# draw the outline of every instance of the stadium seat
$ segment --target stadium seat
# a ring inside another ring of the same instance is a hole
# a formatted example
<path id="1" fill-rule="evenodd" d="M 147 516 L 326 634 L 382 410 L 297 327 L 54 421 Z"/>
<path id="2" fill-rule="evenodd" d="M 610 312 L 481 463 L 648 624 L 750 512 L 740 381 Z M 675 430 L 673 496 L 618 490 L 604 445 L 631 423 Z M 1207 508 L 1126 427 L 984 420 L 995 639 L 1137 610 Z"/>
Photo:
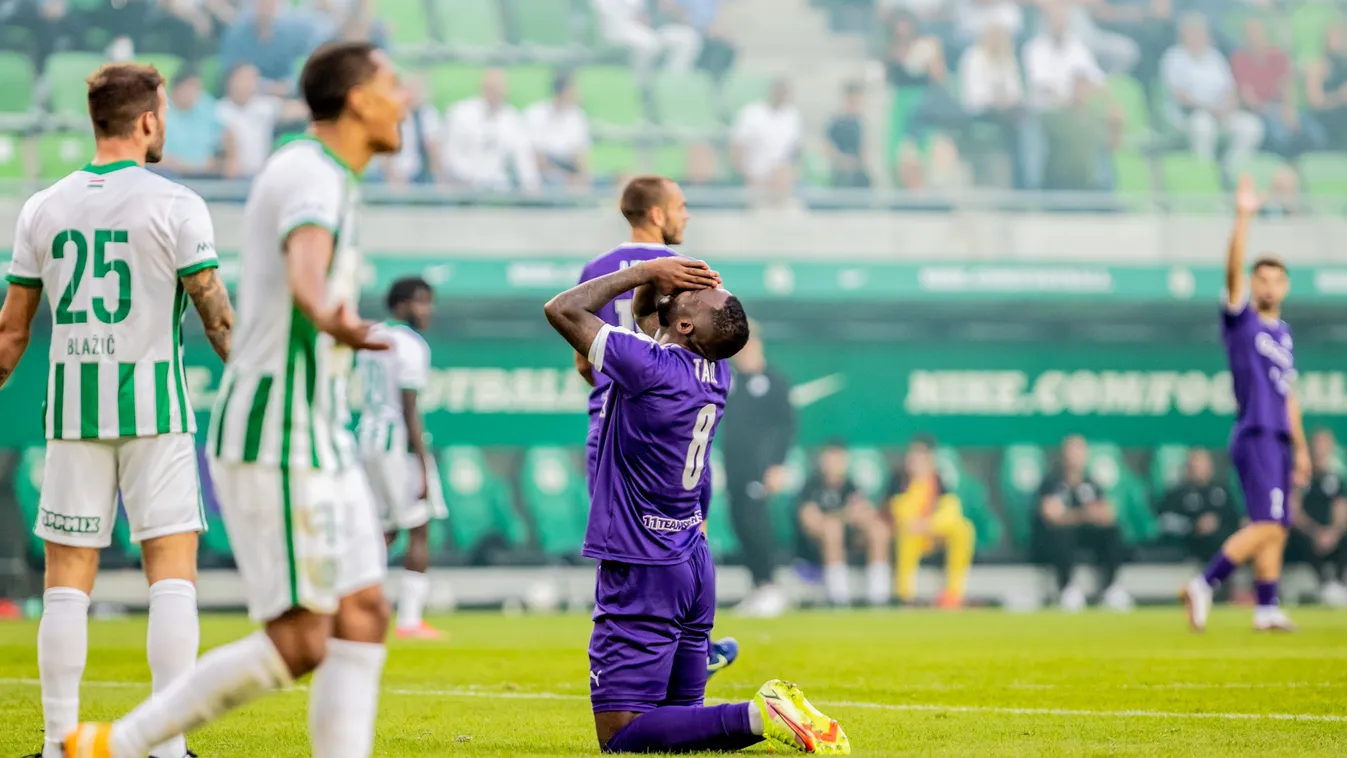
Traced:
<path id="1" fill-rule="evenodd" d="M 175 55 L 163 54 L 142 54 L 136 56 L 135 61 L 137 63 L 154 66 L 155 68 L 166 81 L 171 82 L 183 65 L 183 59 Z"/>
<path id="2" fill-rule="evenodd" d="M 217 95 L 222 91 L 223 86 L 220 55 L 205 56 L 197 62 L 196 66 L 202 82 L 203 88 L 208 94 Z"/>
<path id="3" fill-rule="evenodd" d="M 1002 458 L 1001 475 L 1001 490 L 1007 513 L 1011 535 L 1015 544 L 1020 547 L 1028 547 L 1034 515 L 1038 506 L 1038 492 L 1048 467 L 1045 454 L 1039 446 L 1031 444 L 1013 444 L 1004 449 Z"/>
<path id="4" fill-rule="evenodd" d="M 890 466 L 883 452 L 876 448 L 868 447 L 852 447 L 849 452 L 850 460 L 849 474 L 856 489 L 878 507 L 882 507 L 890 479 Z"/>
<path id="5" fill-rule="evenodd" d="M 532 519 L 539 545 L 545 554 L 551 557 L 578 556 L 582 547 L 587 521 L 588 493 L 584 472 L 577 467 L 575 456 L 568 450 L 557 447 L 532 447 L 525 452 L 520 473 L 520 488 L 525 506 Z"/>
<path id="6" fill-rule="evenodd" d="M 652 89 L 652 97 L 656 124 L 685 136 L 699 136 L 713 133 L 721 127 L 716 108 L 714 86 L 708 74 L 702 71 L 681 72 L 665 71 L 655 78 Z"/>
<path id="7" fill-rule="evenodd" d="M 630 175 L 641 171 L 641 163 L 635 146 L 627 142 L 598 141 L 594 144 L 590 156 L 590 169 L 593 175 L 598 178 L 612 180 L 620 176 Z"/>
<path id="8" fill-rule="evenodd" d="M 1000 519 L 991 507 L 985 484 L 968 473 L 957 450 L 947 447 L 940 447 L 935 453 L 940 479 L 945 487 L 959 498 L 964 514 L 975 526 L 978 549 L 986 549 L 999 545 L 1004 531 Z"/>
<path id="9" fill-rule="evenodd" d="M 724 459 L 718 448 L 712 448 L 710 459 L 712 482 L 712 495 L 708 513 L 705 515 L 707 522 L 707 537 L 713 557 L 719 559 L 723 557 L 737 554 L 741 547 L 730 518 Z"/>
<path id="10" fill-rule="evenodd" d="M 87 164 L 93 158 L 94 146 L 92 135 L 80 132 L 43 132 L 38 139 L 39 176 L 44 179 L 59 179 Z"/>
<path id="11" fill-rule="evenodd" d="M 2 51 L 0 55 L 0 123 L 15 122 L 10 125 L 16 128 L 24 124 L 17 123 L 17 119 L 29 120 L 35 111 L 35 76 L 32 64 L 28 57 L 14 52 Z"/>
<path id="12" fill-rule="evenodd" d="M 651 150 L 651 172 L 677 181 L 683 181 L 687 173 L 688 147 L 682 143 L 670 143 L 657 146 Z"/>
<path id="13" fill-rule="evenodd" d="M 722 85 L 720 101 L 720 110 L 727 122 L 732 122 L 741 109 L 748 103 L 764 99 L 769 95 L 772 81 L 766 77 L 734 70 Z"/>
<path id="14" fill-rule="evenodd" d="M 1332 152 L 1314 152 L 1302 155 L 1299 164 L 1305 190 L 1308 195 L 1329 196 L 1347 196 L 1347 154 Z"/>
<path id="15" fill-rule="evenodd" d="M 798 530 L 797 515 L 798 497 L 810 473 L 810 463 L 807 455 L 801 448 L 791 448 L 783 465 L 787 472 L 786 481 L 781 491 L 773 497 L 770 504 L 772 527 L 779 547 L 793 554 L 797 547 L 797 534 Z"/>
<path id="16" fill-rule="evenodd" d="M 480 95 L 482 77 L 485 69 L 481 66 L 461 64 L 442 64 L 430 68 L 428 73 L 431 102 L 438 108 L 445 109 L 455 102 Z"/>
<path id="17" fill-rule="evenodd" d="M 423 48 L 430 43 L 430 24 L 426 16 L 426 9 L 424 3 L 417 0 L 376 0 L 374 15 L 388 27 L 390 39 L 394 48 L 401 52 Z"/>
<path id="18" fill-rule="evenodd" d="M 644 125 L 646 121 L 640 88 L 630 68 L 617 66 L 594 66 L 580 69 L 577 73 L 577 83 L 581 104 L 596 130 L 617 130 L 630 132 Z"/>
<path id="19" fill-rule="evenodd" d="M 526 527 L 512 508 L 508 486 L 489 468 L 481 448 L 467 446 L 445 448 L 440 455 L 440 467 L 445 500 L 450 512 L 450 528 L 456 546 L 465 553 L 471 554 L 488 537 L 497 537 L 510 546 L 521 546 L 527 538 Z"/>
<path id="20" fill-rule="evenodd" d="M 27 544 L 27 557 L 32 565 L 39 566 L 44 563 L 44 541 L 31 531 L 38 520 L 41 487 L 45 462 L 45 447 L 35 446 L 24 449 L 20 455 L 18 465 L 14 473 L 15 493 L 21 512 L 24 526 L 28 529 Z"/>
<path id="21" fill-rule="evenodd" d="M 552 98 L 552 86 L 555 72 L 551 67 L 542 65 L 524 65 L 510 67 L 507 71 L 507 100 L 521 111 L 538 102 Z"/>
<path id="22" fill-rule="evenodd" d="M 28 178 L 29 172 L 26 159 L 27 151 L 24 138 L 16 133 L 0 132 L 0 179 L 7 180 L 15 180 Z"/>
<path id="23" fill-rule="evenodd" d="M 1341 13 L 1330 3 L 1307 2 L 1294 4 L 1298 6 L 1290 15 L 1291 43 L 1292 54 L 1295 60 L 1302 63 L 1318 57 L 1323 53 L 1326 31 L 1341 20 Z"/>
<path id="24" fill-rule="evenodd" d="M 506 44 L 499 0 L 436 0 L 437 16 L 441 24 L 441 38 L 447 47 L 459 55 L 488 56 Z"/>
<path id="25" fill-rule="evenodd" d="M 1217 195 L 1223 192 L 1218 164 L 1205 160 L 1189 152 L 1184 151 L 1165 155 L 1161 163 L 1164 189 L 1169 194 L 1182 196 L 1195 195 Z"/>
<path id="26" fill-rule="evenodd" d="M 1152 540 L 1159 528 L 1149 507 L 1146 489 L 1137 475 L 1127 464 L 1121 449 L 1116 444 L 1105 442 L 1090 442 L 1090 457 L 1086 467 L 1090 476 L 1105 489 L 1117 512 L 1118 523 L 1122 531 L 1124 540 L 1128 544 L 1139 544 Z"/>
<path id="27" fill-rule="evenodd" d="M 513 33 L 512 38 L 515 43 L 524 47 L 535 55 L 561 55 L 574 44 L 575 18 L 570 0 L 508 0 L 507 8 Z"/>
<path id="28" fill-rule="evenodd" d="M 1249 174 L 1254 180 L 1256 185 L 1260 191 L 1266 192 L 1270 187 L 1274 174 L 1287 165 L 1285 159 L 1272 153 L 1260 152 L 1252 155 L 1234 168 L 1235 172 L 1242 174 Z"/>
<path id="29" fill-rule="evenodd" d="M 87 91 L 86 78 L 105 62 L 105 58 L 99 54 L 76 52 L 61 52 L 50 55 L 46 62 L 44 77 L 49 94 L 50 111 L 55 115 L 83 121 L 87 118 Z"/>
<path id="30" fill-rule="evenodd" d="M 1177 483 L 1183 475 L 1189 450 L 1188 446 L 1181 444 L 1171 443 L 1158 446 L 1153 452 L 1151 464 L 1151 487 L 1154 494 L 1158 497 Z"/>
<path id="31" fill-rule="evenodd" d="M 1154 192 L 1154 177 L 1150 160 L 1143 154 L 1137 151 L 1124 149 L 1114 153 L 1114 163 L 1116 182 L 1116 192 L 1126 196 L 1144 196 L 1148 198 Z"/>
<path id="32" fill-rule="evenodd" d="M 1135 142 L 1148 136 L 1151 131 L 1151 119 L 1144 89 L 1136 79 L 1123 75 L 1115 75 L 1108 79 L 1108 89 L 1116 104 L 1122 109 L 1124 116 L 1124 134 L 1129 141 Z"/>

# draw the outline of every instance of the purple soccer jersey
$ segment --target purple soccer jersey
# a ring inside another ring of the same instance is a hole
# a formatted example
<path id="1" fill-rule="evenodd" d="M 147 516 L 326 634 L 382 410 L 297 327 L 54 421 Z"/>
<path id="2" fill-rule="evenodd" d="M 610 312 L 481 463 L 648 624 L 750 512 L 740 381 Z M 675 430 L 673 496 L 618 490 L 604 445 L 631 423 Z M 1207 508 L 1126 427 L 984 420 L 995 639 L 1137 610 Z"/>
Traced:
<path id="1" fill-rule="evenodd" d="M 699 529 L 710 497 L 709 453 L 732 380 L 727 361 L 711 362 L 679 346 L 661 345 L 648 336 L 617 327 L 604 326 L 592 343 L 588 357 L 596 371 L 612 380 L 600 422 L 595 471 L 591 487 L 591 510 L 582 555 L 596 559 L 648 565 L 669 565 L 683 561 L 691 550 L 704 541 Z"/>
<path id="2" fill-rule="evenodd" d="M 1237 407 L 1235 436 L 1254 431 L 1289 438 L 1290 428 L 1287 407 L 1287 398 L 1296 377 L 1294 363 L 1292 335 L 1289 326 L 1283 321 L 1270 322 L 1263 319 L 1252 309 L 1246 299 L 1237 309 L 1223 308 L 1222 326 Z"/>

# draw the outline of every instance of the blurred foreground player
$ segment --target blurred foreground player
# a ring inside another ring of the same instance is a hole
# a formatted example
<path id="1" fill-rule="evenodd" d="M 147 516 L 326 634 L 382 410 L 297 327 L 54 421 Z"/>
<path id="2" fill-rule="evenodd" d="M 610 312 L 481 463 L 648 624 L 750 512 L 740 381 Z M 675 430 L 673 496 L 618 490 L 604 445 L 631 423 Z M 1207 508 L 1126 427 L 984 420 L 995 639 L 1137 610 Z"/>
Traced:
<path id="1" fill-rule="evenodd" d="M 358 177 L 375 155 L 397 151 L 406 97 L 390 59 L 367 42 L 325 44 L 306 62 L 299 80 L 313 119 L 311 134 L 278 148 L 254 180 L 244 210 L 238 324 L 207 437 L 212 475 L 220 493 L 221 509 L 245 588 L 250 617 L 265 628 L 201 656 L 194 671 L 113 724 L 83 724 L 67 738 L 66 756 L 82 758 L 142 758 L 150 747 L 179 731 L 190 732 L 268 692 L 283 689 L 305 674 L 316 672 L 309 689 L 309 732 L 313 754 L 322 758 L 368 758 L 372 748 L 389 613 L 382 589 L 386 568 L 384 544 L 360 469 L 340 462 L 335 419 L 342 417 L 345 402 L 332 396 L 332 384 L 352 363 L 351 349 L 383 349 L 354 311 L 361 260 L 352 242 Z"/>
<path id="2" fill-rule="evenodd" d="M 836 723 L 814 709 L 795 686 L 775 679 L 762 687 L 753 702 L 704 707 L 707 657 L 715 610 L 715 578 L 707 541 L 699 529 L 709 497 L 707 458 L 730 384 L 729 360 L 749 339 L 748 321 L 739 300 L 719 287 L 719 277 L 702 262 L 674 256 L 642 263 L 582 284 L 555 297 L 544 307 L 549 323 L 611 383 L 601 414 L 590 516 L 583 554 L 598 561 L 594 628 L 590 645 L 590 688 L 598 741 L 603 751 L 625 753 L 738 750 L 767 739 L 775 748 L 834 754 L 849 754 L 849 743 Z M 643 285 L 633 298 L 633 316 L 639 323 L 657 314 L 662 329 L 656 338 L 607 324 L 595 314 L 615 297 Z"/>
<path id="3" fill-rule="evenodd" d="M 624 188 L 620 201 L 620 211 L 631 227 L 630 240 L 590 261 L 581 272 L 580 284 L 649 260 L 680 255 L 671 247 L 682 244 L 686 226 L 690 218 L 684 193 L 676 182 L 659 176 L 643 176 L 632 179 Z M 586 444 L 587 481 L 592 493 L 599 435 L 605 399 L 611 380 L 600 372 L 596 373 L 587 356 L 577 351 L 575 357 L 577 370 L 593 388 L 589 400 L 589 426 Z M 632 331 L 645 331 L 652 336 L 657 325 L 652 319 L 645 325 L 637 323 L 633 315 L 633 292 L 627 291 L 607 303 L 595 314 L 606 323 Z M 708 676 L 728 667 L 738 657 L 739 645 L 732 637 L 713 642 L 707 660 Z"/>
<path id="4" fill-rule="evenodd" d="M 1182 591 L 1191 626 L 1197 632 L 1205 629 L 1214 591 L 1242 563 L 1253 562 L 1256 587 L 1254 626 L 1256 631 L 1291 631 L 1295 627 L 1278 605 L 1278 584 L 1292 516 L 1291 487 L 1307 485 L 1311 466 L 1302 423 L 1301 408 L 1292 387 L 1296 376 L 1290 327 L 1280 319 L 1281 306 L 1290 286 L 1285 265 L 1273 258 L 1259 258 L 1245 281 L 1244 250 L 1249 225 L 1260 205 L 1252 180 L 1242 178 L 1236 196 L 1237 217 L 1228 252 L 1224 309 L 1222 324 L 1237 405 L 1237 414 L 1229 451 L 1244 493 L 1249 523 L 1229 538 L 1201 575 L 1191 580 Z"/>

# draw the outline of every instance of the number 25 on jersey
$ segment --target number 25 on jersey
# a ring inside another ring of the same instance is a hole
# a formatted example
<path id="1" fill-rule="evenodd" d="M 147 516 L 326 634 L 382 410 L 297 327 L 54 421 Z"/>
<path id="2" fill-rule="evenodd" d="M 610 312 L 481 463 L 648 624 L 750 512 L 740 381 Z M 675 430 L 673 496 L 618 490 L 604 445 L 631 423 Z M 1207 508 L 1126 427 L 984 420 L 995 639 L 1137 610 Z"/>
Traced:
<path id="1" fill-rule="evenodd" d="M 99 229 L 94 231 L 93 254 L 93 278 L 103 279 L 110 274 L 117 274 L 118 292 L 115 302 L 105 296 L 92 299 L 92 310 L 97 321 L 106 324 L 120 323 L 128 317 L 132 304 L 131 270 L 128 261 L 108 258 L 108 245 L 128 243 L 128 231 Z M 68 229 L 58 234 L 52 242 L 51 255 L 53 259 L 60 260 L 73 253 L 74 261 L 72 274 L 60 297 L 56 311 L 56 323 L 61 324 L 75 324 L 88 322 L 88 311 L 71 307 L 82 284 L 88 261 L 89 244 L 86 236 L 80 230 Z"/>

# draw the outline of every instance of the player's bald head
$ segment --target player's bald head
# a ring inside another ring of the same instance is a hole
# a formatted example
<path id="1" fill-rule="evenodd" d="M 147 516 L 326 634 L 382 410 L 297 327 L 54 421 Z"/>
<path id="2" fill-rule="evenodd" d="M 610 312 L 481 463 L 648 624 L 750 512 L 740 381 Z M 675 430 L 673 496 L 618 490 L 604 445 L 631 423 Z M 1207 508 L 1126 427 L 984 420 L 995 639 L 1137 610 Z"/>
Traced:
<path id="1" fill-rule="evenodd" d="M 749 321 L 740 299 L 723 289 L 706 289 L 693 291 L 684 291 L 662 299 L 658 304 L 661 325 L 677 335 L 684 344 L 709 360 L 715 361 L 731 359 L 748 343 L 750 335 Z"/>
<path id="2" fill-rule="evenodd" d="M 621 213 L 631 226 L 636 227 L 643 226 L 649 222 L 651 209 L 664 205 L 668 197 L 670 181 L 662 177 L 653 175 L 646 175 L 634 178 L 628 182 L 623 191 L 620 202 Z"/>

